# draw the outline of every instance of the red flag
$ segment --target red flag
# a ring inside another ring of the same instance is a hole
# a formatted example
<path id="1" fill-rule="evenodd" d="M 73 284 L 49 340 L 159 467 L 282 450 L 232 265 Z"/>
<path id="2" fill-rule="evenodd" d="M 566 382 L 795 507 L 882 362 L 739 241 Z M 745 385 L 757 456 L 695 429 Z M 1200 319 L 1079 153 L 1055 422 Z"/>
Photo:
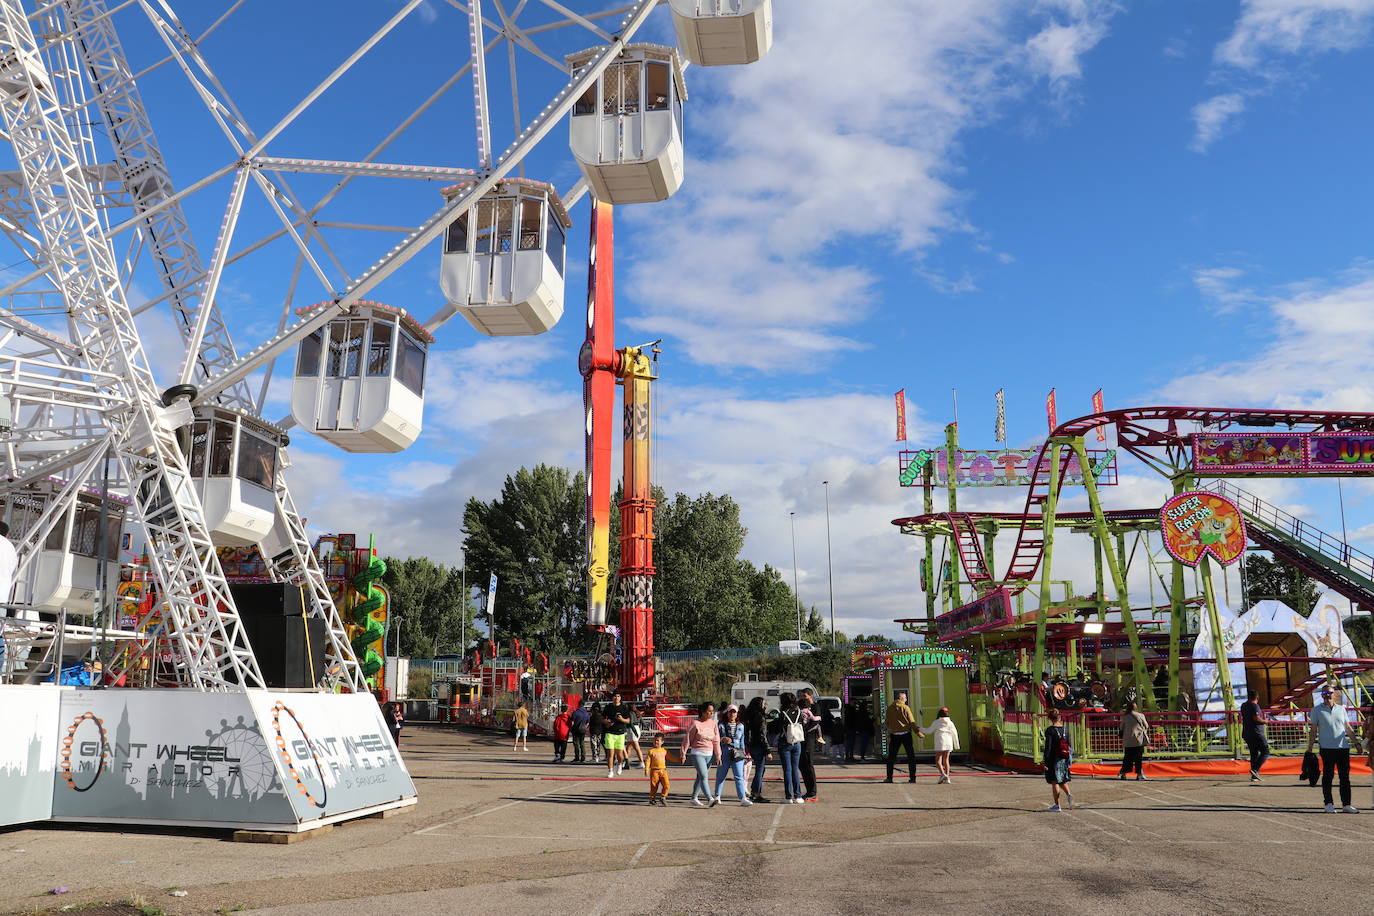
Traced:
<path id="1" fill-rule="evenodd" d="M 1092 397 L 1093 412 L 1099 414 L 1105 412 L 1103 391 L 1100 387 Z M 1096 428 L 1096 437 L 1098 442 L 1105 442 L 1106 439 L 1104 426 L 1100 425 Z"/>
<path id="2" fill-rule="evenodd" d="M 905 393 L 904 388 L 895 393 L 896 419 L 896 437 L 897 441 L 906 442 L 907 438 L 906 408 Z"/>
<path id="3" fill-rule="evenodd" d="M 1055 389 L 1053 387 L 1048 394 L 1046 400 L 1046 405 L 1048 425 L 1051 435 L 1058 426 L 1057 417 L 1057 406 Z"/>

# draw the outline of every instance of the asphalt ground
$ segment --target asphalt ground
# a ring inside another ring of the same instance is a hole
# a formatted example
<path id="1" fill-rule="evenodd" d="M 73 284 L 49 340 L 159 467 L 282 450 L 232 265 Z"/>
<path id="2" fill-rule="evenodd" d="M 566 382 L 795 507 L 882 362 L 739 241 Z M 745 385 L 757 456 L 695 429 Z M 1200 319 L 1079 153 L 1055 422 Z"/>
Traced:
<path id="1" fill-rule="evenodd" d="M 1321 792 L 1282 775 L 1253 786 L 1244 777 L 1134 781 L 1075 778 L 1073 811 L 1048 813 L 1049 789 L 1041 777 L 957 766 L 951 785 L 936 785 L 931 766 L 921 765 L 917 783 L 883 784 L 879 765 L 819 763 L 821 801 L 805 805 L 760 804 L 745 809 L 730 799 L 712 810 L 690 805 L 691 769 L 674 765 L 670 808 L 647 805 L 647 782 L 637 770 L 608 781 L 601 765 L 552 765 L 547 741 L 517 754 L 496 734 L 411 727 L 401 745 L 420 792 L 420 804 L 397 817 L 356 821 L 292 846 L 233 843 L 219 832 L 115 831 L 58 826 L 0 831 L 0 913 L 36 912 L 62 905 L 135 901 L 174 915 L 237 912 L 279 916 L 401 912 L 630 914 L 843 912 L 1066 913 L 1368 912 L 1369 861 L 1374 849 L 1374 814 L 1321 814 Z M 1356 805 L 1370 801 L 1368 782 L 1355 788 Z M 769 781 L 767 795 L 781 797 L 781 784 Z M 59 898 L 46 893 L 57 885 L 71 890 Z"/>

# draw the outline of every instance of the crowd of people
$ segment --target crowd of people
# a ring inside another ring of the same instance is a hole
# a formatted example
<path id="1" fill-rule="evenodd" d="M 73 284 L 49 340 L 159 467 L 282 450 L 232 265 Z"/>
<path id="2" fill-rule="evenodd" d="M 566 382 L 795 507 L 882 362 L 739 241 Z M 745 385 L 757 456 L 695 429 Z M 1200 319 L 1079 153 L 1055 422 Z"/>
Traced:
<path id="1" fill-rule="evenodd" d="M 815 763 L 824 754 L 850 762 L 866 760 L 877 729 L 865 700 L 846 708 L 843 721 L 826 708 L 817 713 L 817 699 L 810 690 L 782 693 L 774 710 L 759 696 L 744 706 L 700 703 L 693 721 L 670 739 L 656 732 L 648 749 L 641 746 L 647 708 L 626 702 L 620 693 L 613 693 L 607 701 L 578 701 L 574 707 L 563 705 L 552 722 L 553 764 L 606 763 L 608 779 L 621 775 L 633 759 L 649 779 L 649 804 L 666 806 L 671 782 L 668 765 L 675 749 L 677 762 L 693 767 L 694 779 L 690 802 L 704 808 L 721 804 L 727 782 L 733 783 L 735 799 L 742 807 L 773 801 L 765 795 L 765 775 L 772 765 L 781 769 L 784 804 L 803 804 L 819 800 Z M 919 728 L 902 690 L 887 709 L 885 724 L 890 736 L 886 761 L 889 783 L 899 754 L 904 751 L 909 780 L 915 782 L 916 768 L 913 735 L 935 737 L 937 784 L 950 783 L 949 755 L 960 746 L 958 732 L 946 709 L 941 709 L 927 728 Z M 529 710 L 521 700 L 514 714 L 514 751 L 528 751 Z"/>

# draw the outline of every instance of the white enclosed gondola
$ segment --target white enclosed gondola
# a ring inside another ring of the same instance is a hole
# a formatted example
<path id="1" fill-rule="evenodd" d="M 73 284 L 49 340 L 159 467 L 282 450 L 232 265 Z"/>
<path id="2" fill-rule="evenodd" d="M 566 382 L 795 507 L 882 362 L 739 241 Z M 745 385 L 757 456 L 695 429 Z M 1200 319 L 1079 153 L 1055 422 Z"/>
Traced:
<path id="1" fill-rule="evenodd" d="M 281 428 L 248 415 L 243 411 L 216 406 L 195 408 L 195 418 L 190 427 L 188 462 L 191 477 L 199 495 L 213 542 L 218 546 L 247 546 L 259 544 L 275 523 L 275 491 L 279 451 L 289 440 Z"/>
<path id="2" fill-rule="evenodd" d="M 669 0 L 679 46 L 684 57 L 692 63 L 701 66 L 741 65 L 756 62 L 770 51 L 772 40 L 772 0 Z"/>
<path id="3" fill-rule="evenodd" d="M 563 306 L 566 233 L 572 224 L 560 198 L 551 185 L 520 179 L 505 180 L 449 225 L 445 236 L 440 277 L 445 299 L 481 333 L 491 336 L 536 335 L 550 330 L 562 316 Z M 442 190 L 449 200 L 469 186 L 464 183 Z"/>
<path id="4" fill-rule="evenodd" d="M 570 147 L 596 198 L 615 205 L 666 200 L 681 187 L 683 176 L 683 106 L 686 96 L 677 49 L 660 45 L 629 44 L 575 104 L 570 122 Z M 592 48 L 567 57 L 567 63 L 574 74 L 588 65 L 604 49 Z"/>
<path id="5" fill-rule="evenodd" d="M 422 429 L 424 379 L 428 345 L 434 341 L 432 335 L 402 309 L 361 300 L 353 305 L 350 312 L 334 319 L 304 340 L 299 347 L 291 400 L 292 416 L 300 425 L 346 451 L 358 453 L 395 453 L 414 443 Z M 333 303 L 320 303 L 298 311 L 303 315 Z"/>
<path id="6" fill-rule="evenodd" d="M 96 599 L 102 586 L 112 593 L 118 585 L 121 539 L 127 501 L 84 489 L 70 500 L 48 532 L 15 589 L 14 600 L 42 611 L 86 615 L 96 612 Z M 7 514 L 13 540 L 23 540 L 64 487 L 63 481 L 48 479 L 28 485 L 7 497 Z"/>

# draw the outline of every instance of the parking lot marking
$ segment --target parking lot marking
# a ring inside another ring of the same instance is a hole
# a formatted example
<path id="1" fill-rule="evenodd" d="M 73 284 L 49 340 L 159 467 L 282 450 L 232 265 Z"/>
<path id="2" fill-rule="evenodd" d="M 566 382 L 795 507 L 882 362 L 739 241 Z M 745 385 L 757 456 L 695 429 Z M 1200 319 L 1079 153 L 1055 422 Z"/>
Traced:
<path id="1" fill-rule="evenodd" d="M 769 844 L 773 843 L 781 818 L 785 809 L 781 806 L 776 809 L 772 823 L 765 835 L 764 842 Z"/>

